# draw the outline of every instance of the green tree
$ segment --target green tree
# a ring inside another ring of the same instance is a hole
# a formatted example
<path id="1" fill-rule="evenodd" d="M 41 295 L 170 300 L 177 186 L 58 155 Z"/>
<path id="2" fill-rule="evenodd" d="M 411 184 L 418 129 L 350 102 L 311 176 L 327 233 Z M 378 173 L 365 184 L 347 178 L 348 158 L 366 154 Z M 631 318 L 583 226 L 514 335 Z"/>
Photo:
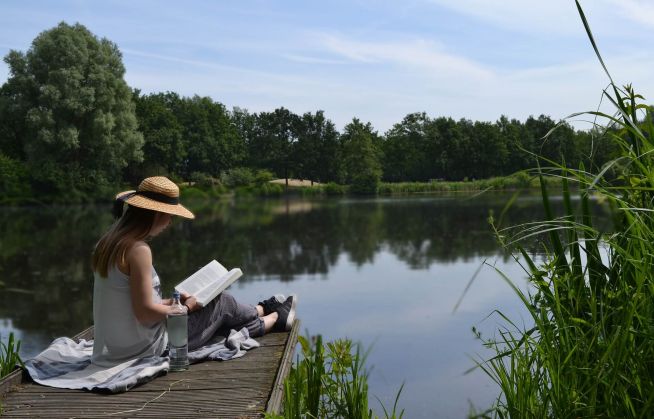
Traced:
<path id="1" fill-rule="evenodd" d="M 13 88 L 6 83 L 0 87 L 0 151 L 7 157 L 21 161 L 25 160 L 24 148 L 22 142 L 24 128 L 24 122 L 20 119 L 24 117 L 23 106 L 18 97 L 12 97 L 11 88 Z"/>
<path id="2" fill-rule="evenodd" d="M 471 177 L 479 179 L 487 178 L 504 174 L 508 159 L 508 150 L 505 139 L 500 133 L 499 127 L 494 123 L 476 121 L 473 126 L 472 153 L 473 159 L 470 163 L 471 169 Z"/>
<path id="3" fill-rule="evenodd" d="M 38 35 L 26 53 L 13 50 L 4 58 L 9 67 L 10 76 L 2 90 L 2 108 L 13 120 L 13 125 L 3 135 L 2 143 L 13 142 L 10 153 L 25 158 L 35 189 L 39 192 L 51 193 L 65 191 L 93 192 L 100 185 L 115 182 L 120 179 L 122 169 L 132 162 L 139 162 L 142 158 L 143 137 L 138 131 L 131 91 L 123 79 L 125 71 L 118 47 L 107 39 L 99 39 L 81 24 L 69 25 L 63 22 L 56 27 Z M 7 115 L 0 118 L 6 122 Z"/>
<path id="4" fill-rule="evenodd" d="M 380 151 L 375 145 L 374 137 L 378 135 L 374 132 L 370 123 L 364 124 L 355 117 L 350 124 L 345 126 L 344 132 L 341 137 L 343 152 L 343 161 L 346 178 L 346 182 L 350 184 L 353 192 L 358 193 L 376 193 L 382 173 L 380 158 Z"/>
<path id="5" fill-rule="evenodd" d="M 184 128 L 184 137 L 187 142 L 188 158 L 185 174 L 187 178 L 192 172 L 198 172 L 218 176 L 222 171 L 241 166 L 246 156 L 246 148 L 236 129 L 232 123 L 229 114 L 223 105 L 207 97 L 196 96 L 190 99 L 186 98 L 183 102 L 183 108 L 179 115 L 180 121 Z"/>
<path id="6" fill-rule="evenodd" d="M 475 135 L 474 130 L 474 122 L 463 118 L 456 122 L 457 130 L 456 128 L 457 137 L 451 138 L 452 142 L 449 146 L 449 171 L 450 179 L 455 180 L 461 180 L 470 179 L 475 177 L 473 170 L 473 163 L 478 161 L 479 150 L 475 149 L 474 139 Z"/>
<path id="7" fill-rule="evenodd" d="M 176 111 L 180 110 L 182 100 L 176 93 L 168 92 L 141 96 L 139 91 L 135 91 L 134 98 L 139 127 L 144 137 L 144 159 L 141 165 L 133 170 L 135 179 L 157 174 L 182 175 L 183 165 L 187 157 L 187 145 L 184 139 L 184 128 L 178 120 Z"/>
<path id="8" fill-rule="evenodd" d="M 430 121 L 425 112 L 409 114 L 399 123 L 394 125 L 386 134 L 383 143 L 384 156 L 383 163 L 383 171 L 385 179 L 392 182 L 405 181 L 423 181 L 428 179 L 431 163 L 431 157 L 427 151 L 427 141 L 426 128 Z"/>
<path id="9" fill-rule="evenodd" d="M 249 165 L 254 166 L 251 161 L 249 151 L 249 145 L 255 132 L 256 122 L 256 114 L 250 113 L 247 109 L 236 107 L 235 106 L 229 114 L 232 126 L 233 126 L 240 142 L 244 145 L 246 153 L 245 158 L 245 163 Z"/>
<path id="10" fill-rule="evenodd" d="M 535 164 L 535 157 L 529 154 L 533 147 L 533 137 L 527 131 L 524 125 L 519 121 L 515 119 L 510 119 L 503 114 L 496 123 L 507 149 L 507 160 L 502 175 L 510 174 L 515 172 L 533 167 Z"/>
<path id="11" fill-rule="evenodd" d="M 457 174 L 458 169 L 456 166 L 456 159 L 460 154 L 460 147 L 462 143 L 462 134 L 459 124 L 451 118 L 439 117 L 432 121 L 433 128 L 438 132 L 439 140 L 440 145 L 434 156 L 435 164 L 439 170 L 440 176 L 435 177 L 450 180 L 460 180 L 466 175 L 462 172 Z"/>
<path id="12" fill-rule="evenodd" d="M 297 132 L 300 118 L 289 110 L 282 107 L 270 112 L 262 112 L 257 115 L 254 132 L 248 144 L 248 149 L 251 160 L 258 168 L 270 170 L 278 176 L 287 180 L 294 172 L 294 157 L 293 149 L 297 139 Z"/>
<path id="13" fill-rule="evenodd" d="M 307 112 L 298 119 L 297 132 L 297 141 L 294 145 L 294 160 L 300 177 L 313 181 L 318 180 L 322 182 L 332 181 L 336 179 L 338 161 L 338 133 L 333 123 L 325 117 L 323 111 L 318 111 L 314 114 Z"/>
<path id="14" fill-rule="evenodd" d="M 30 194 L 28 179 L 28 174 L 24 164 L 20 161 L 11 158 L 4 155 L 0 151 L 0 203 L 6 200 L 28 198 Z"/>

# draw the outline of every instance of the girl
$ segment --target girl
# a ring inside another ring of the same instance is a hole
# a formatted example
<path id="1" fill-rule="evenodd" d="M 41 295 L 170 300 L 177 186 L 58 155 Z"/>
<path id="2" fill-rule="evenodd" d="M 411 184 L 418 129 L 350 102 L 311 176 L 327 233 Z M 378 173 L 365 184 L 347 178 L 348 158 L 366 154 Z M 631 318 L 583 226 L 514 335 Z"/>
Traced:
<path id="1" fill-rule="evenodd" d="M 146 241 L 155 237 L 167 228 L 173 215 L 193 219 L 194 215 L 179 203 L 179 190 L 176 184 L 164 177 L 151 177 L 143 180 L 136 191 L 128 191 L 117 194 L 113 213 L 117 220 L 96 244 L 92 259 L 92 268 L 94 272 L 94 342 L 92 363 L 103 366 L 113 366 L 131 359 L 162 355 L 167 345 L 165 321 L 167 315 L 171 310 L 171 299 L 161 299 L 160 280 L 152 264 L 152 252 Z M 280 294 L 259 303 L 256 307 L 239 303 L 229 294 L 224 292 L 204 307 L 199 306 L 192 295 L 182 295 L 182 302 L 188 309 L 189 350 L 196 349 L 206 343 L 220 329 L 247 328 L 251 337 L 258 337 L 268 332 L 289 330 L 295 317 L 296 296 L 286 299 Z M 123 214 L 124 203 L 128 208 Z"/>

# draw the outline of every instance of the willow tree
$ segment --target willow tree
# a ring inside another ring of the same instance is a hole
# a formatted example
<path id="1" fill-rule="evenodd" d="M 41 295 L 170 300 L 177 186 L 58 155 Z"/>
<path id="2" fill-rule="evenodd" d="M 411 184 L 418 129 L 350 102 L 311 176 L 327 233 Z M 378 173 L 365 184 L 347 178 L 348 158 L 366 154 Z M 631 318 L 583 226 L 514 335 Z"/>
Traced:
<path id="1" fill-rule="evenodd" d="M 131 162 L 142 160 L 143 137 L 137 130 L 137 123 L 130 89 L 124 80 L 125 70 L 118 47 L 106 38 L 99 39 L 81 24 L 69 25 L 63 22 L 56 27 L 38 34 L 26 53 L 13 50 L 4 58 L 9 67 L 10 77 L 0 91 L 2 105 L 0 117 L 0 124 L 4 125 L 11 119 L 11 132 L 4 131 L 0 144 L 14 151 L 15 157 L 25 161 L 36 191 L 50 194 L 62 191 L 79 191 L 87 193 L 101 186 L 120 180 L 121 170 Z"/>
<path id="2" fill-rule="evenodd" d="M 341 136 L 343 159 L 343 164 L 347 183 L 350 184 L 352 192 L 365 194 L 376 193 L 379 183 L 381 179 L 382 171 L 380 160 L 380 151 L 376 145 L 375 137 L 377 136 L 370 123 L 364 124 L 355 117 L 350 123 L 345 126 L 343 134 Z"/>

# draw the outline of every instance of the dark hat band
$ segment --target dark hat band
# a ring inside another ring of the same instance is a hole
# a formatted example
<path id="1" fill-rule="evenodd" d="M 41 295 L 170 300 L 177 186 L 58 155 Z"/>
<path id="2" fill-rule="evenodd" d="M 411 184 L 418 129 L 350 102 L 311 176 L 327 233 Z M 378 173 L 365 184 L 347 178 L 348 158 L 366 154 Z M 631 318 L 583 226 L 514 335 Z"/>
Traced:
<path id="1" fill-rule="evenodd" d="M 171 197 L 160 193 L 149 191 L 136 191 L 124 195 L 119 197 L 120 201 L 125 201 L 129 199 L 134 196 L 142 196 L 155 201 L 171 205 L 175 205 L 179 204 L 179 197 Z"/>

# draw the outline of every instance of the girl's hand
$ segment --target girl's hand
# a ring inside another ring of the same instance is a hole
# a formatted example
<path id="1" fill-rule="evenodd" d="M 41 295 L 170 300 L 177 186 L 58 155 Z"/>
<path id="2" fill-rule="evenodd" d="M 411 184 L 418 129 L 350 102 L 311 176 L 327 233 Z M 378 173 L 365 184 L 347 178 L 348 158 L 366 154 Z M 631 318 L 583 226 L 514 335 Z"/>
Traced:
<path id="1" fill-rule="evenodd" d="M 181 297 L 181 303 L 187 307 L 189 312 L 192 312 L 197 310 L 201 308 L 201 307 L 197 302 L 196 298 L 193 296 L 186 293 L 184 293 Z"/>

